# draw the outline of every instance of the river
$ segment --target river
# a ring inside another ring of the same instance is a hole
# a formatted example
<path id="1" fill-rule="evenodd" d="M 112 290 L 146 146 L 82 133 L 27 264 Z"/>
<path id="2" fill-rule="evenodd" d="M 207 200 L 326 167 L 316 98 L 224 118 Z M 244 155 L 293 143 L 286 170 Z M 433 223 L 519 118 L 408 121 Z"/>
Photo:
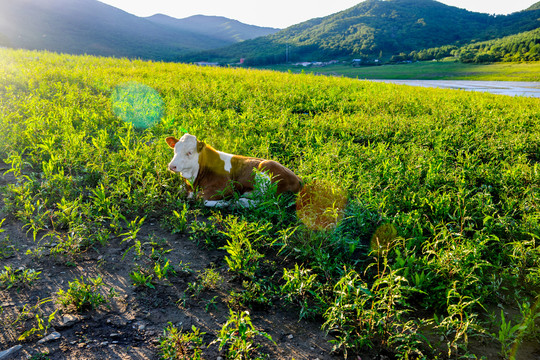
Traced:
<path id="1" fill-rule="evenodd" d="M 493 94 L 517 96 L 533 97 L 540 98 L 540 82 L 529 82 L 495 81 L 477 81 L 455 80 L 370 80 L 372 81 L 424 87 L 431 87 L 449 89 L 458 89 L 470 91 L 475 91 L 488 92 Z"/>

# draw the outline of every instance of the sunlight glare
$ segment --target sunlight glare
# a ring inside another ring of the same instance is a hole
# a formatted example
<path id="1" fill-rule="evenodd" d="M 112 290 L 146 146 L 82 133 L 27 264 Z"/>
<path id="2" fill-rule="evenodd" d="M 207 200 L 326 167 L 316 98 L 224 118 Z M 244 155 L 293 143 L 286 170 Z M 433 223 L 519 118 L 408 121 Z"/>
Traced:
<path id="1" fill-rule="evenodd" d="M 347 192 L 328 181 L 320 180 L 316 180 L 306 184 L 298 195 L 296 203 L 297 214 L 301 221 L 309 228 L 313 230 L 325 230 L 335 228 L 342 218 L 347 201 Z"/>
<path id="2" fill-rule="evenodd" d="M 134 82 L 130 82 L 116 87 L 111 97 L 113 111 L 115 115 L 124 121 L 132 124 L 136 129 L 145 129 L 151 127 L 161 120 L 164 113 L 164 101 L 156 90 L 146 85 Z"/>

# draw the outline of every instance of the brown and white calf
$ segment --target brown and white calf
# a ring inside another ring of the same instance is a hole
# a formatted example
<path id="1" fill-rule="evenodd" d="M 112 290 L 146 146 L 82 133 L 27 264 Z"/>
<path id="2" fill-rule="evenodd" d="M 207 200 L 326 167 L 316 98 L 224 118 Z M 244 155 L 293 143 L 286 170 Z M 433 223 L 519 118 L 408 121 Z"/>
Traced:
<path id="1" fill-rule="evenodd" d="M 181 174 L 186 180 L 186 184 L 191 197 L 194 188 L 199 189 L 206 206 L 226 206 L 227 202 L 223 200 L 234 192 L 241 194 L 248 194 L 254 190 L 256 176 L 265 176 L 273 183 L 277 183 L 277 194 L 288 192 L 297 193 L 302 187 L 300 179 L 289 169 L 275 161 L 229 154 L 219 151 L 199 140 L 194 135 L 186 134 L 179 139 L 172 137 L 165 138 L 167 143 L 174 151 L 174 156 L 168 166 L 170 171 Z"/>

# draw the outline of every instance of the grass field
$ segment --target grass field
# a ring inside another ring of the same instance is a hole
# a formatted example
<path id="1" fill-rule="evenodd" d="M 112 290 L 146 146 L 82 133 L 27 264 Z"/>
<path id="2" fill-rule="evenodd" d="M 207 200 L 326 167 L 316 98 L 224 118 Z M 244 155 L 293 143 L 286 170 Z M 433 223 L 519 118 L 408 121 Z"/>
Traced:
<path id="1" fill-rule="evenodd" d="M 340 78 L 238 69 L 205 68 L 186 65 L 5 50 L 0 50 L 0 158 L 4 166 L 0 228 L 0 343 L 12 346 L 21 343 L 44 355 L 36 340 L 56 329 L 65 329 L 60 344 L 49 347 L 50 358 L 89 358 L 99 350 L 106 355 L 138 348 L 146 357 L 181 358 L 179 354 L 189 352 L 191 358 L 304 358 L 437 359 L 529 359 L 540 351 L 540 99 L 397 86 Z M 266 196 L 256 208 L 206 209 L 198 200 L 188 200 L 181 179 L 166 169 L 172 155 L 163 138 L 182 135 L 186 130 L 221 151 L 278 160 L 302 177 L 309 202 L 297 212 L 291 198 Z M 69 313 L 78 319 L 72 334 L 64 321 Z M 118 346 L 111 348 L 109 342 L 116 337 Z M 384 67 L 364 69 L 383 72 Z"/>
<path id="2" fill-rule="evenodd" d="M 277 65 L 269 68 L 275 70 L 296 73 L 302 72 L 336 76 L 342 76 L 363 79 L 413 79 L 436 80 L 472 80 L 521 81 L 540 81 L 540 63 L 536 62 L 530 63 L 498 63 L 486 65 L 476 65 L 450 61 L 428 61 L 407 64 L 355 67 L 348 64 L 339 64 L 322 67 L 310 67 Z"/>

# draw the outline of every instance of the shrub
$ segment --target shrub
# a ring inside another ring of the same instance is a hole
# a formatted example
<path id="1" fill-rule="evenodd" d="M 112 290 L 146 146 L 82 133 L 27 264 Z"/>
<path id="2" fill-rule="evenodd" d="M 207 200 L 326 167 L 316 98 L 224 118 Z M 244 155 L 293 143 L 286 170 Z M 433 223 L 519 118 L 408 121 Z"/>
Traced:
<path id="1" fill-rule="evenodd" d="M 61 289 L 56 293 L 57 297 L 57 302 L 64 307 L 80 312 L 96 309 L 102 305 L 108 302 L 108 299 L 113 298 L 116 294 L 114 289 L 110 288 L 107 295 L 103 295 L 100 288 L 104 285 L 101 277 L 89 278 L 85 281 L 82 275 L 81 278 L 73 281 L 69 282 L 69 288 L 65 291 Z"/>

